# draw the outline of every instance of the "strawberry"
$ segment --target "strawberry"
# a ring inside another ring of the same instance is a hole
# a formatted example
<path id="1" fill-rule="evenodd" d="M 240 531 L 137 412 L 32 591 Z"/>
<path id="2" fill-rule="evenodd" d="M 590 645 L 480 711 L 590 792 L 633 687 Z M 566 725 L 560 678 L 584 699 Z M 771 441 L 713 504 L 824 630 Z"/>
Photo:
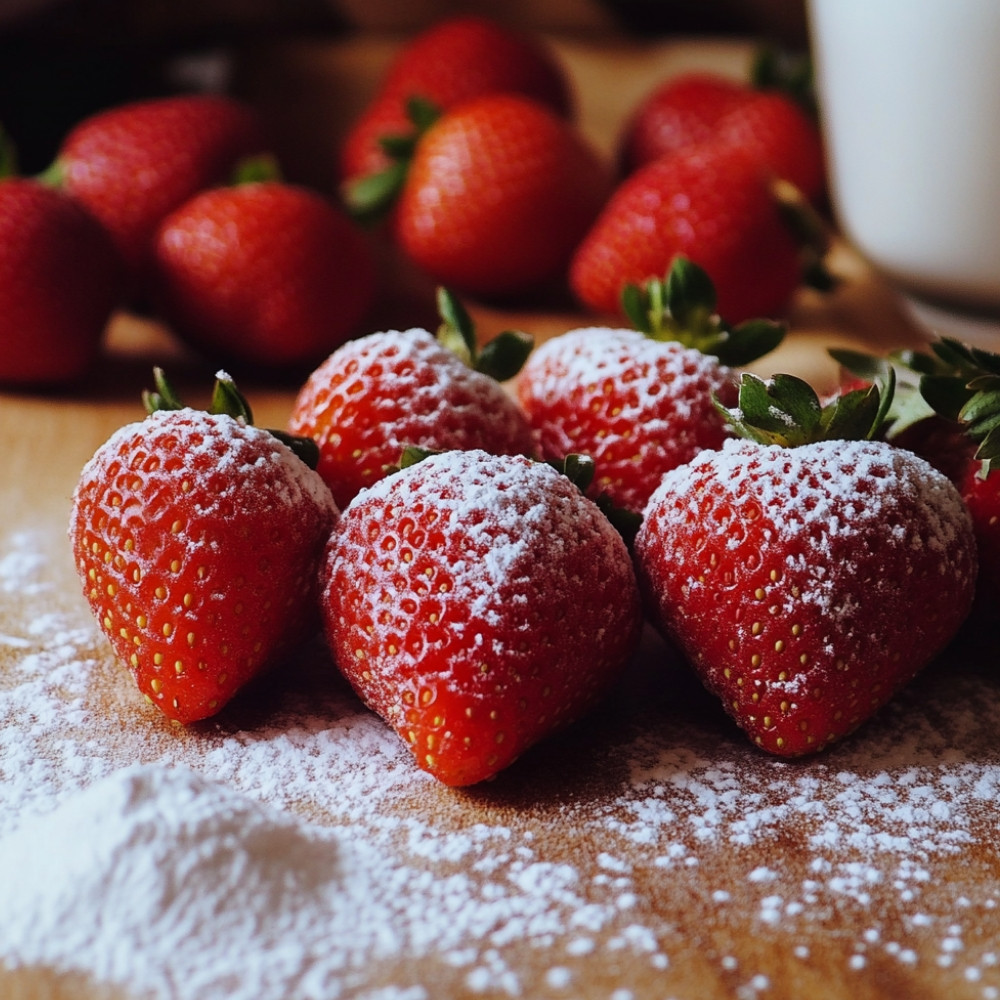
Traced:
<path id="1" fill-rule="evenodd" d="M 741 81 L 708 71 L 689 71 L 667 79 L 646 95 L 629 116 L 618 139 L 618 157 L 623 171 L 628 174 L 648 163 L 684 148 L 705 142 L 713 137 L 718 122 L 725 114 L 745 100 L 748 93 L 746 85 Z"/>
<path id="2" fill-rule="evenodd" d="M 549 466 L 526 459 L 470 451 L 439 453 L 407 467 L 360 494 L 344 511 L 327 552 L 322 603 L 328 639 L 339 668 L 366 704 L 390 724 L 412 750 L 417 765 L 450 786 L 470 785 L 494 776 L 540 739 L 578 719 L 598 704 L 619 676 L 637 642 L 641 617 L 636 581 L 625 542 L 602 513 L 570 480 Z"/>
<path id="3" fill-rule="evenodd" d="M 879 709 L 950 641 L 970 611 L 976 575 L 976 550 L 970 518 L 954 485 L 919 457 L 884 441 L 863 439 L 882 424 L 891 378 L 873 389 L 845 394 L 836 406 L 823 408 L 807 384 L 787 375 L 768 382 L 744 374 L 734 424 L 744 434 L 666 474 L 649 503 L 633 548 L 640 582 L 657 626 L 682 650 L 703 682 L 755 744 L 780 756 L 813 753 L 846 736 Z"/>
<path id="4" fill-rule="evenodd" d="M 232 363 L 285 367 L 315 363 L 354 333 L 374 300 L 375 266 L 369 244 L 359 229 L 340 209 L 317 193 L 273 179 L 205 190 L 175 210 L 163 222 L 155 238 L 154 296 L 160 311 L 178 335 L 202 352 Z"/>
<path id="5" fill-rule="evenodd" d="M 387 167 L 391 160 L 382 146 L 382 139 L 395 140 L 411 131 L 406 104 L 413 98 L 421 98 L 442 111 L 464 101 L 490 93 L 518 93 L 543 103 L 562 116 L 569 117 L 573 102 L 570 84 L 563 68 L 550 51 L 533 36 L 481 16 L 465 15 L 445 18 L 409 40 L 391 63 L 376 95 L 345 138 L 340 155 L 340 178 L 349 179 L 378 172 Z"/>
<path id="6" fill-rule="evenodd" d="M 0 180 L 0 382 L 25 386 L 64 383 L 81 378 L 98 356 L 102 335 L 121 292 L 120 264 L 112 243 L 102 227 L 84 208 L 61 193 L 30 179 L 10 177 Z"/>
<path id="7" fill-rule="evenodd" d="M 616 190 L 572 257 L 569 274 L 571 287 L 581 303 L 594 312 L 607 315 L 620 314 L 622 287 L 665 273 L 676 256 L 685 255 L 708 272 L 718 291 L 719 311 L 735 324 L 751 317 L 780 314 L 803 279 L 802 243 L 768 178 L 754 157 L 729 144 L 704 144 L 652 162 L 627 178 Z"/>
<path id="8" fill-rule="evenodd" d="M 753 156 L 775 176 L 792 184 L 813 204 L 821 204 L 826 190 L 826 173 L 824 151 L 818 124 L 795 102 L 776 92 L 754 93 L 719 119 L 712 141 L 736 146 Z"/>
<path id="9" fill-rule="evenodd" d="M 475 334 L 467 312 L 449 292 L 441 290 L 438 297 L 445 320 L 437 336 L 421 328 L 373 333 L 344 344 L 314 371 L 298 393 L 289 421 L 290 432 L 316 440 L 320 450 L 318 469 L 342 508 L 360 491 L 384 477 L 407 445 L 433 449 L 479 449 L 500 454 L 534 454 L 533 434 L 521 410 L 497 380 L 512 377 L 532 343 L 514 332 L 501 335 L 480 352 L 475 348 Z"/>
<path id="10" fill-rule="evenodd" d="M 215 714 L 251 679 L 273 664 L 285 649 L 309 636 L 317 624 L 317 568 L 338 511 L 318 474 L 272 433 L 251 425 L 248 406 L 221 372 L 211 413 L 182 407 L 158 374 L 158 393 L 149 395 L 150 417 L 117 430 L 84 467 L 74 494 L 70 530 L 73 553 L 86 598 L 118 658 L 128 666 L 141 692 L 170 719 L 186 724 Z"/>
<path id="11" fill-rule="evenodd" d="M 732 330 L 714 313 L 715 290 L 704 271 L 683 258 L 677 258 L 666 282 L 649 281 L 644 291 L 631 287 L 626 305 L 639 330 L 615 328 L 580 328 L 546 341 L 529 358 L 517 382 L 519 400 L 539 438 L 543 457 L 554 461 L 575 452 L 585 454 L 595 462 L 594 494 L 605 493 L 617 506 L 640 514 L 665 472 L 692 459 L 703 448 L 719 448 L 727 434 L 725 421 L 712 403 L 713 394 L 735 402 L 735 375 L 729 365 L 744 364 L 777 346 L 784 329 L 774 324 L 750 321 Z"/>
<path id="12" fill-rule="evenodd" d="M 262 127 L 253 109 L 229 98 L 205 95 L 186 95 L 135 101 L 91 115 L 73 128 L 63 141 L 47 177 L 88 208 L 112 236 L 133 281 L 142 289 L 155 231 L 165 216 L 200 190 L 227 180 L 240 160 L 267 151 Z"/>
<path id="13" fill-rule="evenodd" d="M 418 140 L 395 207 L 395 236 L 406 257 L 434 280 L 471 295 L 499 299 L 537 291 L 562 278 L 574 248 L 597 215 L 610 190 L 610 170 L 572 126 L 539 103 L 518 95 L 494 94 L 463 103 L 437 119 Z"/>
<path id="14" fill-rule="evenodd" d="M 906 429 L 905 433 L 925 432 L 929 425 L 934 433 L 922 433 L 915 446 L 928 450 L 938 448 L 942 437 L 950 447 L 948 469 L 958 486 L 972 518 L 978 546 L 980 570 L 978 597 L 988 619 L 995 619 L 1000 609 L 1000 445 L 1000 354 L 968 346 L 950 338 L 941 338 L 931 344 L 929 354 L 907 353 L 903 359 L 920 374 L 919 391 L 935 417 Z"/>
<path id="15" fill-rule="evenodd" d="M 657 159 L 706 142 L 735 144 L 754 155 L 771 173 L 795 185 L 810 202 L 819 203 L 826 190 L 824 152 L 816 117 L 809 65 L 764 52 L 755 60 L 749 80 L 738 80 L 706 71 L 682 73 L 663 82 L 644 98 L 628 120 L 618 140 L 620 164 L 627 174 Z"/>

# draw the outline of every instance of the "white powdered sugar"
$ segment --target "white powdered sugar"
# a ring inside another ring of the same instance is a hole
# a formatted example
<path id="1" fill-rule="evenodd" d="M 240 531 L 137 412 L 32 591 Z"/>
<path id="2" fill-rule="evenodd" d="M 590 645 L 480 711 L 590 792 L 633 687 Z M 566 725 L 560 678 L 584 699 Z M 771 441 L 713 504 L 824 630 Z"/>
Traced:
<path id="1" fill-rule="evenodd" d="M 713 357 L 675 341 L 657 341 L 635 330 L 597 327 L 575 329 L 543 342 L 529 357 L 518 380 L 518 396 L 540 438 L 545 457 L 560 459 L 571 452 L 585 453 L 597 463 L 595 483 L 619 505 L 640 512 L 661 475 L 706 448 L 718 447 L 726 434 L 724 422 L 712 403 L 712 394 L 725 395 L 732 382 L 732 372 Z"/>
<path id="2" fill-rule="evenodd" d="M 922 676 L 855 737 L 808 761 L 785 763 L 753 750 L 658 639 L 648 633 L 633 669 L 595 718 L 530 754 L 489 785 L 462 793 L 445 788 L 413 766 L 399 740 L 333 675 L 323 649 L 308 650 L 284 677 L 212 722 L 181 730 L 144 705 L 126 672 L 114 663 L 74 588 L 69 556 L 42 536 L 26 531 L 0 538 L 0 991 L 11 975 L 38 965 L 121 986 L 136 998 L 429 1000 L 443 996 L 647 999 L 694 996 L 691 983 L 714 982 L 733 997 L 786 996 L 789 977 L 815 983 L 815 962 L 843 993 L 888 982 L 904 996 L 926 989 L 979 1000 L 1000 998 L 1000 821 L 995 804 L 1000 794 L 1000 689 L 975 650 L 958 649 Z"/>

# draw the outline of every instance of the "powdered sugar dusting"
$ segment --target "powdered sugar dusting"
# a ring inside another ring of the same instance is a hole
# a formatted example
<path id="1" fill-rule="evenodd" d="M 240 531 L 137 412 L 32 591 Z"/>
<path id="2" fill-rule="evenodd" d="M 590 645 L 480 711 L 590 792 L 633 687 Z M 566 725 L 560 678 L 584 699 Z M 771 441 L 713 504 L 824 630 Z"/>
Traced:
<path id="1" fill-rule="evenodd" d="M 690 459 L 702 449 L 719 447 L 726 434 L 724 423 L 712 404 L 712 393 L 727 396 L 733 373 L 711 356 L 673 341 L 657 341 L 635 330 L 597 327 L 575 329 L 542 343 L 527 360 L 518 382 L 519 397 L 547 457 L 560 459 L 573 452 L 585 453 L 596 462 L 595 488 L 607 492 L 618 505 L 640 512 L 664 472 Z"/>
<path id="2" fill-rule="evenodd" d="M 0 540 L 0 864 L 6 887 L 0 918 L 0 965 L 41 962 L 116 980 L 157 997 L 186 997 L 193 983 L 231 998 L 351 997 L 409 1000 L 447 995 L 608 997 L 846 995 L 876 977 L 900 994 L 1000 997 L 1000 824 L 995 807 L 1000 784 L 1000 688 L 978 647 L 959 647 L 925 673 L 855 738 L 806 763 L 784 763 L 754 752 L 656 638 L 649 634 L 628 677 L 593 720 L 531 754 L 487 787 L 456 794 L 415 769 L 396 737 L 331 676 L 321 648 L 302 656 L 282 683 L 266 687 L 211 724 L 176 730 L 138 702 L 128 676 L 113 663 L 75 590 L 66 554 L 46 537 L 23 532 Z"/>

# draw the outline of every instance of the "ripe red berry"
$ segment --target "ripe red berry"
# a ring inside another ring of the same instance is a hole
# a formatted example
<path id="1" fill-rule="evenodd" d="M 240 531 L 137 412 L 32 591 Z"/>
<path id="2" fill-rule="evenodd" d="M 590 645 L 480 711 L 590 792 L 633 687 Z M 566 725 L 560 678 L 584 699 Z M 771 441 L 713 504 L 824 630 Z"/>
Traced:
<path id="1" fill-rule="evenodd" d="M 0 382 L 26 386 L 65 383 L 83 377 L 98 355 L 103 333 L 121 293 L 121 266 L 114 247 L 100 224 L 81 206 L 58 191 L 30 179 L 0 179 Z"/>
<path id="2" fill-rule="evenodd" d="M 831 429 L 813 394 L 811 402 L 797 390 L 794 405 L 785 406 L 784 389 L 796 383 L 785 375 L 767 387 L 745 376 L 739 404 L 756 439 L 731 440 L 666 474 L 650 500 L 634 546 L 641 583 L 658 627 L 680 647 L 706 686 L 759 747 L 787 757 L 814 752 L 847 735 L 872 715 L 944 648 L 969 614 L 975 586 L 977 558 L 970 517 L 954 485 L 921 458 L 883 441 L 807 440 L 790 447 L 800 433 L 792 414 L 803 415 L 817 432 Z M 863 410 L 870 400 L 862 393 L 849 399 Z"/>
<path id="3" fill-rule="evenodd" d="M 444 111 L 464 101 L 490 93 L 518 93 L 538 101 L 560 115 L 569 116 L 573 101 L 569 79 L 556 58 L 536 37 L 477 15 L 464 15 L 444 19 L 407 41 L 390 65 L 375 98 L 349 132 L 340 151 L 340 173 L 343 180 L 379 172 L 391 162 L 379 141 L 387 137 L 395 138 L 411 133 L 412 125 L 407 114 L 407 102 L 416 96 Z"/>
<path id="4" fill-rule="evenodd" d="M 315 439 L 321 449 L 318 469 L 342 508 L 364 487 L 369 487 L 397 465 L 404 448 L 411 446 L 434 450 L 479 449 L 499 454 L 533 454 L 535 447 L 531 429 L 515 401 L 493 377 L 472 368 L 423 329 L 378 332 L 344 344 L 314 371 L 298 394 L 289 421 L 290 432 Z"/>
<path id="5" fill-rule="evenodd" d="M 383 480 L 357 497 L 345 510 L 327 552 L 323 606 L 327 634 L 339 667 L 365 702 L 397 731 L 412 751 L 417 765 L 448 785 L 469 785 L 492 777 L 544 737 L 578 719 L 597 704 L 620 675 L 637 642 L 641 617 L 635 578 L 625 543 L 595 504 L 554 468 L 522 458 L 473 451 L 436 454 Z"/>
<path id="6" fill-rule="evenodd" d="M 271 181 L 216 188 L 200 193 L 165 219 L 155 239 L 154 297 L 159 309 L 176 332 L 198 350 L 227 364 L 288 367 L 316 363 L 357 331 L 374 298 L 376 274 L 371 250 L 362 232 L 340 209 L 317 193 L 292 185 Z"/>
<path id="7" fill-rule="evenodd" d="M 754 157 L 729 144 L 707 144 L 652 162 L 627 178 L 614 193 L 573 256 L 569 274 L 571 287 L 581 303 L 593 312 L 620 316 L 623 287 L 665 274 L 678 256 L 685 256 L 706 270 L 718 292 L 718 312 L 735 324 L 751 317 L 780 315 L 803 278 L 799 240 L 785 217 L 768 177 Z"/>
<path id="8" fill-rule="evenodd" d="M 444 114 L 419 139 L 396 207 L 394 232 L 407 257 L 435 280 L 467 294 L 493 298 L 509 297 L 539 290 L 564 277 L 571 254 L 602 207 L 610 189 L 610 170 L 572 126 L 538 103 L 517 95 L 493 94 L 463 104 Z"/>
<path id="9" fill-rule="evenodd" d="M 229 180 L 240 159 L 267 151 L 263 128 L 253 109 L 229 98 L 210 95 L 186 95 L 133 102 L 91 115 L 68 133 L 59 149 L 52 173 L 67 193 L 87 207 L 111 235 L 133 282 L 143 283 L 156 230 L 165 216 L 200 190 Z"/>
<path id="10" fill-rule="evenodd" d="M 271 433 L 232 415 L 181 408 L 160 410 L 115 432 L 84 467 L 74 494 L 70 530 L 73 555 L 87 601 L 119 660 L 128 668 L 144 696 L 170 719 L 187 724 L 215 714 L 250 680 L 275 663 L 280 653 L 309 637 L 317 624 L 318 565 L 338 511 L 321 478 Z"/>

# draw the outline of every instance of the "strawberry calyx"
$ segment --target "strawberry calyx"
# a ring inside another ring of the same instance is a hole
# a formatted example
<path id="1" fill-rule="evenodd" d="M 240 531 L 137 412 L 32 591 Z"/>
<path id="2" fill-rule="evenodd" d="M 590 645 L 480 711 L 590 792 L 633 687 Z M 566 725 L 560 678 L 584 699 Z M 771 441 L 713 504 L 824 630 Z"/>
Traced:
<path id="1" fill-rule="evenodd" d="M 412 95 L 406 102 L 406 114 L 411 127 L 407 132 L 383 135 L 379 139 L 379 144 L 390 160 L 389 165 L 379 171 L 348 180 L 341 188 L 341 197 L 348 212 L 359 223 L 373 225 L 382 220 L 390 211 L 402 191 L 413 155 L 420 138 L 440 117 L 441 109 L 434 103 L 418 95 Z"/>
<path id="2" fill-rule="evenodd" d="M 283 176 L 279 161 L 275 154 L 268 152 L 262 152 L 244 158 L 237 162 L 230 177 L 230 186 L 237 186 L 242 184 L 281 181 Z"/>
<path id="3" fill-rule="evenodd" d="M 439 343 L 456 355 L 474 370 L 499 382 L 503 382 L 514 378 L 520 371 L 534 347 L 534 340 L 529 334 L 516 330 L 504 330 L 480 348 L 472 318 L 459 298 L 447 288 L 442 286 L 437 289 L 436 298 L 438 311 L 442 321 L 435 335 Z"/>
<path id="4" fill-rule="evenodd" d="M 205 410 L 211 414 L 228 416 L 247 425 L 253 425 L 254 421 L 251 406 L 230 375 L 221 370 L 216 374 L 210 401 Z M 142 401 L 147 414 L 164 411 L 173 411 L 188 409 L 161 368 L 153 367 L 154 390 L 143 390 Z M 319 462 L 319 447 L 313 439 L 304 436 L 292 435 L 282 430 L 267 428 L 268 433 L 284 444 L 302 461 L 312 469 L 316 469 Z"/>
<path id="5" fill-rule="evenodd" d="M 960 425 L 968 437 L 978 445 L 973 458 L 980 463 L 979 475 L 984 478 L 1000 463 L 1000 355 L 967 345 L 953 339 L 943 337 L 931 344 L 932 355 L 914 353 L 909 360 L 910 365 L 920 374 L 919 385 L 920 394 L 934 413 Z"/>
<path id="6" fill-rule="evenodd" d="M 630 551 L 642 522 L 641 514 L 616 505 L 608 494 L 603 492 L 594 499 L 595 503 L 608 520 L 621 536 Z M 596 469 L 596 464 L 592 458 L 584 454 L 570 453 L 560 460 L 554 460 L 547 463 L 567 478 L 586 496 L 592 483 Z"/>
<path id="7" fill-rule="evenodd" d="M 808 53 L 794 52 L 771 45 L 763 45 L 754 54 L 750 69 L 750 86 L 755 90 L 780 92 L 796 103 L 813 118 L 817 117 L 817 107 L 813 61 Z"/>
<path id="8" fill-rule="evenodd" d="M 673 261 L 665 279 L 653 278 L 640 285 L 628 282 L 622 290 L 622 304 L 625 314 L 636 329 L 656 341 L 675 341 L 718 359 L 723 364 L 736 367 L 748 364 L 775 349 L 785 336 L 786 328 L 784 324 L 764 319 L 749 319 L 734 327 L 726 323 L 717 313 L 717 296 L 713 281 L 705 270 L 686 257 L 678 255 Z"/>
<path id="9" fill-rule="evenodd" d="M 803 379 L 787 374 L 777 374 L 767 381 L 750 373 L 742 373 L 739 386 L 737 407 L 729 409 L 715 399 L 715 405 L 736 435 L 766 445 L 777 445 L 790 448 L 825 440 L 872 440 L 883 432 L 894 392 L 895 374 L 893 366 L 887 362 L 879 366 L 871 385 L 843 393 L 824 405 L 811 385 Z"/>

